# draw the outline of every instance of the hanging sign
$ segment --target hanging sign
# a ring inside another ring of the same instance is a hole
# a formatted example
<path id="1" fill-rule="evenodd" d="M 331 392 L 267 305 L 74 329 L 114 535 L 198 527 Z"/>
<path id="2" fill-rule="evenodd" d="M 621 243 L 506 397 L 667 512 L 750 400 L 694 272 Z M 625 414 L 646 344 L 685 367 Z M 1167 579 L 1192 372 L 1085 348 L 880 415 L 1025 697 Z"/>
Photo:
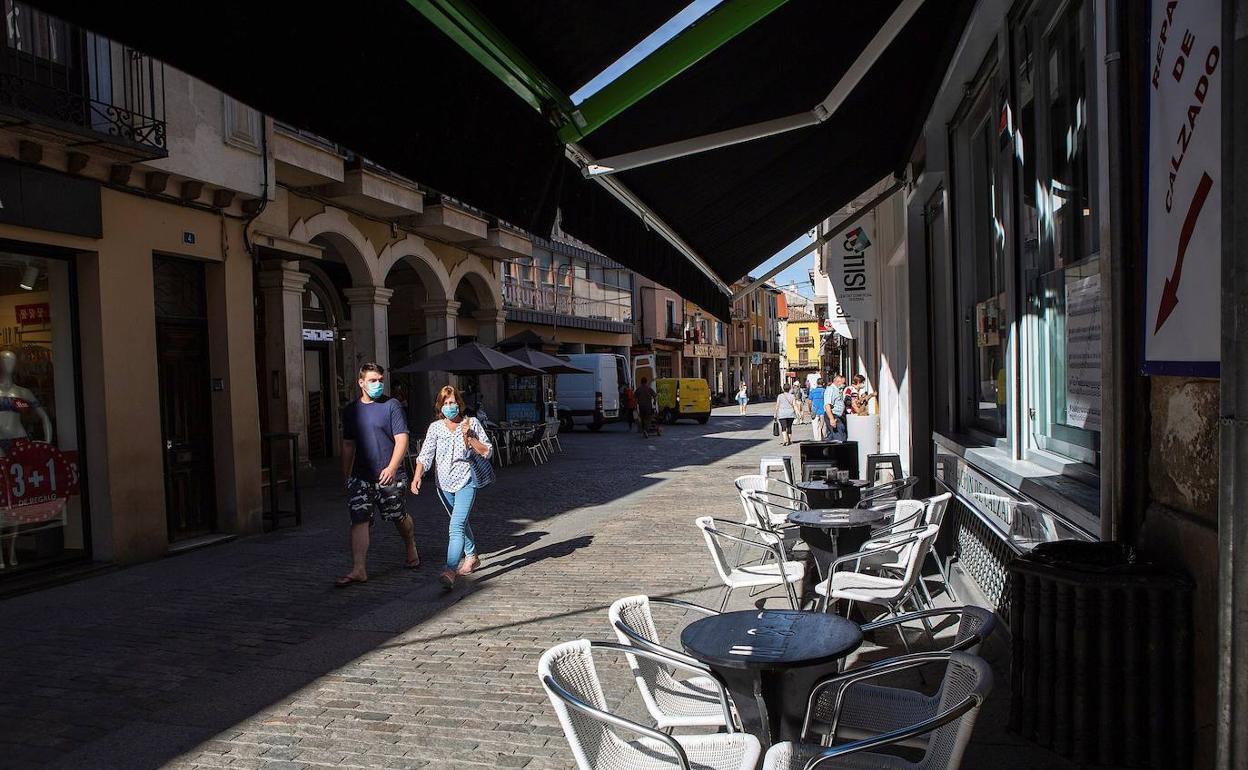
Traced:
<path id="1" fill-rule="evenodd" d="M 1221 183 L 1222 43 L 1221 0 L 1152 0 L 1151 44 L 1147 67 L 1147 86 L 1150 100 L 1146 214 L 1147 218 L 1144 371 L 1150 374 L 1188 374 L 1218 376 L 1220 357 L 1220 303 L 1209 299 L 1221 296 Z"/>
<path id="2" fill-rule="evenodd" d="M 879 282 L 878 267 L 875 250 L 871 249 L 873 234 L 864 226 L 854 226 L 829 242 L 827 272 L 832 292 L 832 297 L 838 307 L 837 314 L 849 319 L 861 321 L 873 321 L 877 319 Z"/>

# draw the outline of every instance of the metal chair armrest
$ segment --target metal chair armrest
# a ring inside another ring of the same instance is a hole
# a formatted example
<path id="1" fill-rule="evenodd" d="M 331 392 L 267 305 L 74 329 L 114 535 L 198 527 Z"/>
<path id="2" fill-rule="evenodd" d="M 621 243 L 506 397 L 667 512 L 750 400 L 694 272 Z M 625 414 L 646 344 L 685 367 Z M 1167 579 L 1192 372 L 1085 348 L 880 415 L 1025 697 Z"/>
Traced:
<path id="1" fill-rule="evenodd" d="M 789 561 L 782 545 L 762 543 L 726 533 L 714 528 L 707 528 L 706 531 L 714 536 L 769 551 L 777 556 L 781 562 Z M 736 522 L 718 519 L 712 521 L 748 528 L 775 537 L 775 533 L 769 532 L 765 529 L 741 522 Z"/>
<path id="2" fill-rule="evenodd" d="M 871 531 L 869 537 L 873 538 L 897 531 L 898 528 L 905 524 L 911 523 L 916 519 L 921 518 L 925 511 L 922 509 L 900 519 L 897 519 L 886 525 Z"/>
<path id="3" fill-rule="evenodd" d="M 662 597 L 649 597 L 649 602 L 677 606 L 685 609 L 699 612 L 706 615 L 711 616 L 720 614 L 718 611 L 695 603 L 677 599 Z"/>
<path id="4" fill-rule="evenodd" d="M 691 770 L 689 760 L 682 746 L 671 736 L 624 718 L 596 708 L 584 702 L 558 684 L 550 675 L 543 677 L 543 682 L 549 691 L 570 707 L 602 722 L 631 731 L 643 736 L 666 744 L 673 752 L 681 770 Z"/>
<path id="5" fill-rule="evenodd" d="M 711 670 L 699 661 L 678 651 L 662 646 L 643 637 L 625 623 L 618 620 L 612 625 L 629 639 L 631 645 L 677 661 L 687 668 L 697 670 L 703 674 L 712 674 Z"/>
<path id="6" fill-rule="evenodd" d="M 728 734 L 734 732 L 729 695 L 724 685 L 709 667 L 683 655 L 654 644 L 644 640 L 640 640 L 647 646 L 639 647 L 609 642 L 591 642 L 591 649 L 606 649 L 630 655 L 645 657 L 675 668 L 681 668 L 708 677 L 716 686 Z M 637 638 L 626 630 L 626 635 L 631 639 Z M 621 628 L 622 624 L 617 622 L 616 627 Z"/>
<path id="7" fill-rule="evenodd" d="M 919 540 L 918 534 L 911 534 L 915 530 L 909 530 L 906 537 L 900 540 L 890 542 L 888 545 L 881 547 L 868 549 L 848 554 L 834 560 L 830 566 L 829 577 L 836 567 L 841 564 L 853 561 L 857 561 L 867 556 L 894 550 L 899 547 Z"/>
<path id="8" fill-rule="evenodd" d="M 863 666 L 849 671 L 830 675 L 819 680 L 813 685 L 808 696 L 808 704 L 800 739 L 805 739 L 813 719 L 819 697 L 828 689 L 838 688 L 834 704 L 829 735 L 835 736 L 844 702 L 845 693 L 852 685 L 888 674 L 950 659 L 951 653 L 944 651 L 915 653 L 899 656 Z"/>
<path id="9" fill-rule="evenodd" d="M 929 733 L 959 718 L 980 705 L 981 699 L 975 695 L 969 695 L 961 701 L 945 711 L 929 719 L 887 733 L 825 749 L 808 761 L 803 770 L 816 770 L 821 763 L 834 758 L 901 742 L 910 738 Z"/>
<path id="10" fill-rule="evenodd" d="M 861 626 L 863 631 L 872 631 L 913 620 L 941 616 L 956 616 L 961 617 L 964 613 L 964 607 L 948 607 L 944 608 L 931 608 L 868 623 Z"/>

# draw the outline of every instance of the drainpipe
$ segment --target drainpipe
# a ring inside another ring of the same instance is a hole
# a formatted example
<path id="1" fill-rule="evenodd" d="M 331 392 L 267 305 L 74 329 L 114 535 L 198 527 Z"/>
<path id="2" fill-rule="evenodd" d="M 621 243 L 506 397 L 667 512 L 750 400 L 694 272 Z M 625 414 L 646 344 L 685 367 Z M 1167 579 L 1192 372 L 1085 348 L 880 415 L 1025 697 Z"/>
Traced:
<path id="1" fill-rule="evenodd" d="M 1248 0 L 1223 0 L 1223 51 L 1230 53 L 1222 58 L 1232 65 L 1224 70 L 1222 200 L 1223 245 L 1222 249 L 1220 427 L 1218 654 L 1218 700 L 1216 714 L 1216 767 L 1223 770 L 1248 766 L 1248 527 L 1242 515 L 1248 503 L 1248 381 L 1248 211 L 1237 201 L 1248 201 L 1248 77 Z"/>

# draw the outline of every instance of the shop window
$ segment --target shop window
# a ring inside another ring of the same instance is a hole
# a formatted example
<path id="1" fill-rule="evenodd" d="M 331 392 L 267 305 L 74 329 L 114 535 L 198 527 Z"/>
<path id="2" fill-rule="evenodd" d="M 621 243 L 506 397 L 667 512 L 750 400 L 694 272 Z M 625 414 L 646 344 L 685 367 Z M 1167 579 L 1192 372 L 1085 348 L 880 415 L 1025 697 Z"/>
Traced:
<path id="1" fill-rule="evenodd" d="M 1100 406 L 1098 221 L 1095 189 L 1096 159 L 1092 56 L 1091 7 L 1082 0 L 1062 4 L 1037 3 L 1013 30 L 1015 91 L 1019 105 L 1016 153 L 1019 168 L 1021 280 L 1025 294 L 1026 355 L 1023 375 L 1030 405 L 1027 416 L 1032 447 L 1096 465 L 1099 457 Z"/>
<path id="2" fill-rule="evenodd" d="M 0 579 L 29 569 L 89 556 L 89 531 L 78 479 L 79 439 L 78 373 L 74 350 L 74 309 L 72 297 L 72 267 L 69 262 L 1 253 L 0 258 L 0 473 L 3 477 L 4 495 L 0 507 Z"/>
<path id="3" fill-rule="evenodd" d="M 1008 401 L 1006 354 L 1009 329 L 1009 314 L 1005 257 L 1007 212 L 1000 143 L 1000 105 L 995 88 L 995 72 L 990 71 L 979 80 L 978 93 L 956 127 L 954 137 L 956 194 L 959 202 L 957 259 L 959 280 L 958 299 L 963 331 L 960 335 L 961 364 L 961 412 L 965 425 L 995 436 L 1005 436 Z"/>

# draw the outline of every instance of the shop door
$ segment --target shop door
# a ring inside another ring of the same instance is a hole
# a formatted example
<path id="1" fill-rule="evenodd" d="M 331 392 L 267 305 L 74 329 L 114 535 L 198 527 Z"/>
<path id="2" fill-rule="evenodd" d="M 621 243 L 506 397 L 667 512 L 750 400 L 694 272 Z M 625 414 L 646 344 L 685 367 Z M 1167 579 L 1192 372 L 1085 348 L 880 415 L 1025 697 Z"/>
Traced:
<path id="1" fill-rule="evenodd" d="M 329 375 L 331 352 L 328 346 L 305 346 L 304 353 L 306 402 L 306 423 L 309 459 L 325 459 L 333 456 L 332 428 L 334 391 L 331 386 Z"/>
<path id="2" fill-rule="evenodd" d="M 212 439 L 212 410 L 203 265 L 195 262 L 157 257 L 154 262 L 158 369 L 168 532 L 171 542 L 214 531 L 215 526 L 215 487 Z"/>

